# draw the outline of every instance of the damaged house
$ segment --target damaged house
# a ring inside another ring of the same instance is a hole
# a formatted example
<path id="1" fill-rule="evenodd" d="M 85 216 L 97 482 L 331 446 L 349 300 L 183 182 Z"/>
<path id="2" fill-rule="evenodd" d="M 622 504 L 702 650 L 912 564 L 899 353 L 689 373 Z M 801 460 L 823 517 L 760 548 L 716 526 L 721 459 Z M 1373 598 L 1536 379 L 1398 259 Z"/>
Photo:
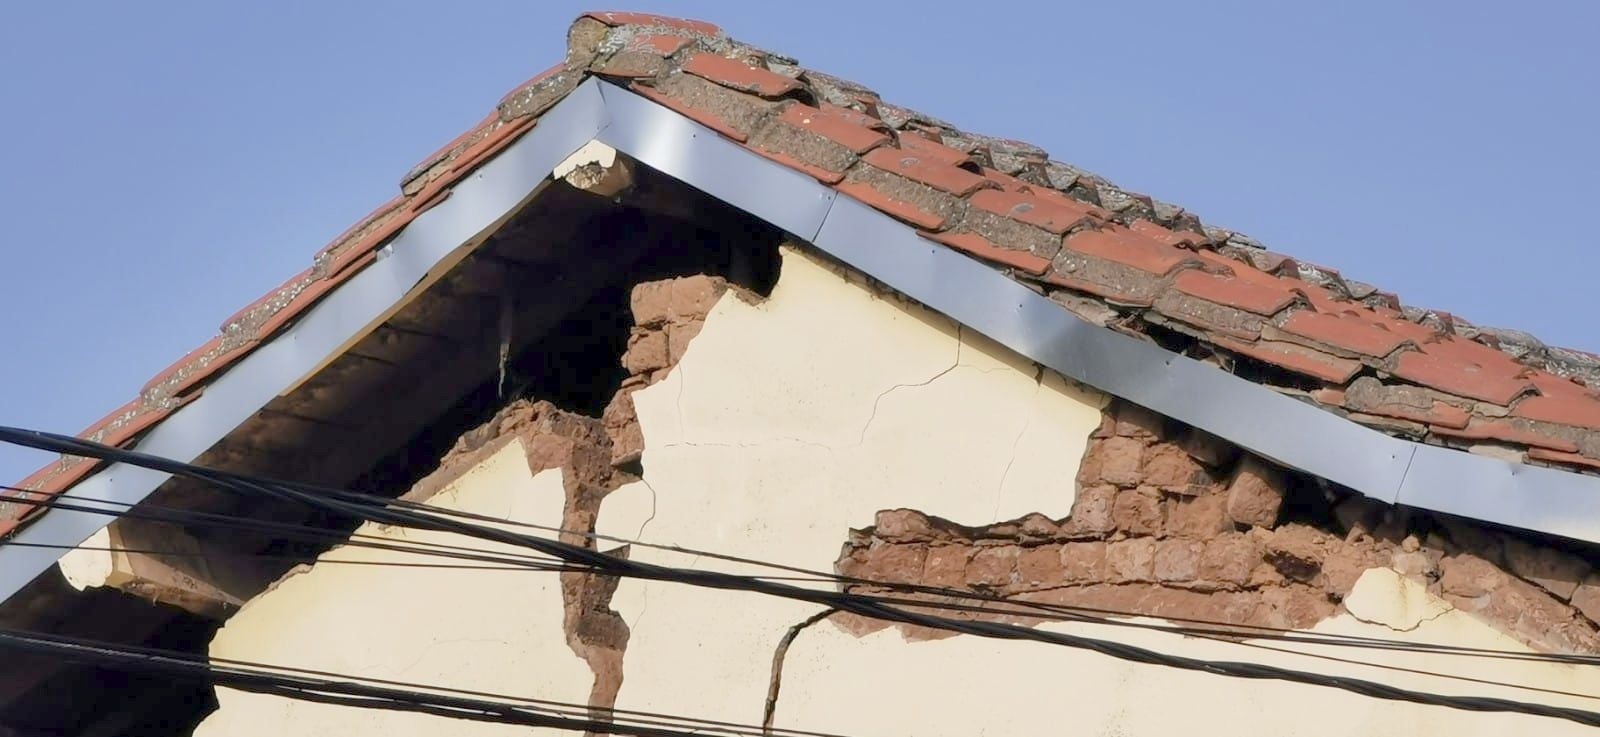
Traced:
<path id="1" fill-rule="evenodd" d="M 1095 734 L 1474 735 L 1579 733 L 1585 725 L 1538 708 L 1599 712 L 1600 593 L 1600 359 L 1419 307 L 1072 167 L 1025 143 L 976 134 L 730 37 L 710 23 L 627 13 L 586 13 L 569 28 L 567 58 L 503 98 L 481 123 L 409 171 L 399 194 L 316 254 L 310 267 L 224 321 L 219 336 L 183 357 L 81 438 L 215 469 L 376 494 L 559 531 L 560 540 L 639 562 L 750 574 L 764 563 L 843 576 L 831 588 L 925 603 L 1012 602 L 1086 614 L 1051 618 L 1003 608 L 940 609 L 966 622 L 1004 622 L 1208 662 L 1258 664 L 1419 693 L 1529 707 L 1474 710 L 1275 679 L 1242 679 L 1073 648 L 904 624 L 758 593 L 571 571 L 398 567 L 416 555 L 285 533 L 309 527 L 348 541 L 461 544 L 451 533 L 351 521 L 133 466 L 65 456 L 0 495 L 0 627 L 190 654 L 586 705 L 602 722 L 618 709 L 846 735 Z M 0 734 L 24 737 L 520 734 L 514 727 L 308 701 L 8 651 L 0 656 Z M 82 512 L 82 508 L 184 510 L 189 522 Z M 199 514 L 253 526 L 201 525 Z"/>

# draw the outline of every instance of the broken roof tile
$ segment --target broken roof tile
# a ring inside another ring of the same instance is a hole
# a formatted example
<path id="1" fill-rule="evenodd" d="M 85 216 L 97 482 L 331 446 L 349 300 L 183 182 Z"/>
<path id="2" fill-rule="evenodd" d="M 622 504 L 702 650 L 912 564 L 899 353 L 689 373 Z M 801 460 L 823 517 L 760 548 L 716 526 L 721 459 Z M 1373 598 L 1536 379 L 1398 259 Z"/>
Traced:
<path id="1" fill-rule="evenodd" d="M 880 147 L 867 152 L 863 158 L 867 164 L 958 196 L 965 196 L 987 185 L 993 186 L 983 177 L 942 160 L 891 147 Z"/>
<path id="2" fill-rule="evenodd" d="M 709 53 L 699 53 L 690 57 L 683 65 L 683 71 L 737 91 L 750 93 L 766 98 L 775 99 L 791 93 L 801 88 L 800 83 L 792 78 L 777 74 L 757 65 Z"/>
<path id="3" fill-rule="evenodd" d="M 878 209 L 887 214 L 927 230 L 940 231 L 953 219 L 964 204 L 961 200 L 926 185 L 874 167 L 858 165 L 852 168 L 836 187 L 839 191 Z"/>
<path id="4" fill-rule="evenodd" d="M 1109 226 L 1099 230 L 1083 230 L 1068 236 L 1065 242 L 1066 248 L 1081 253 L 1113 261 L 1157 275 L 1166 275 L 1183 264 L 1195 262 L 1193 254 L 1188 252 L 1133 233 L 1120 226 Z"/>
<path id="5" fill-rule="evenodd" d="M 1513 415 L 1532 420 L 1591 429 L 1600 429 L 1600 401 L 1590 396 L 1530 396 L 1518 403 L 1512 410 Z"/>
<path id="6" fill-rule="evenodd" d="M 1424 388 L 1406 385 L 1388 385 L 1373 377 L 1359 377 L 1346 390 L 1342 405 L 1350 410 L 1451 428 L 1465 428 L 1471 418 L 1471 413 L 1462 407 L 1443 401 Z"/>
<path id="7" fill-rule="evenodd" d="M 846 114 L 855 112 L 824 103 L 824 107 L 818 108 L 797 102 L 789 104 L 780 114 L 779 120 L 786 124 L 809 132 L 832 141 L 859 155 L 884 144 L 890 140 L 888 134 L 860 122 L 865 116 Z"/>
<path id="8" fill-rule="evenodd" d="M 1576 453 L 1555 451 L 1537 447 L 1528 449 L 1527 455 L 1531 459 L 1580 467 L 1595 470 L 1600 470 L 1600 459 L 1595 459 Z"/>
<path id="9" fill-rule="evenodd" d="M 1459 428 L 1440 426 L 1429 427 L 1432 434 L 1451 439 L 1473 441 L 1491 441 L 1535 447 L 1541 447 L 1564 452 L 1578 452 L 1578 445 L 1572 441 L 1536 432 L 1526 424 L 1513 421 L 1473 418 L 1466 427 Z"/>
<path id="10" fill-rule="evenodd" d="M 704 21 L 671 17 L 637 12 L 591 11 L 583 13 L 581 17 L 591 18 L 612 27 L 621 26 L 638 26 L 664 28 L 708 35 L 720 35 L 722 30 L 717 26 Z"/>
<path id="11" fill-rule="evenodd" d="M 1156 311 L 1171 318 L 1217 333 L 1247 340 L 1253 340 L 1259 337 L 1264 321 L 1260 315 L 1209 300 L 1188 295 L 1176 290 L 1167 290 L 1156 299 L 1153 306 Z"/>
<path id="12" fill-rule="evenodd" d="M 374 251 L 419 213 L 444 200 L 459 179 L 503 150 L 592 73 L 631 78 L 630 89 L 778 162 L 928 232 L 925 237 L 1058 288 L 1049 297 L 1095 323 L 1137 333 L 1139 320 L 1111 321 L 1146 308 L 1147 322 L 1177 325 L 1225 350 L 1327 383 L 1312 396 L 1400 433 L 1426 421 L 1437 436 L 1531 447 L 1530 458 L 1594 470 L 1592 465 L 1553 455 L 1600 449 L 1600 398 L 1566 375 L 1600 387 L 1600 356 L 1548 346 L 1512 331 L 1475 327 L 1441 312 L 1402 306 L 1391 293 L 1270 251 L 1244 234 L 1202 223 L 1182 208 L 1126 191 L 1026 144 L 960 130 L 946 121 L 886 102 L 863 85 L 797 66 L 797 62 L 729 40 L 714 24 L 641 13 L 593 12 L 574 23 L 566 59 L 506 94 L 493 113 L 413 167 L 402 180 L 401 195 L 362 219 L 316 254 L 313 268 L 229 319 L 218 336 L 147 383 L 134 411 L 125 406 L 90 429 L 114 439 L 136 434 L 204 385 L 374 258 Z M 1381 384 L 1386 398 L 1372 399 L 1352 382 L 1364 365 L 1351 356 L 1386 357 L 1393 377 L 1416 385 Z M 93 469 L 92 463 L 55 463 L 32 480 L 62 489 Z M 1298 299 L 1311 306 L 1262 327 L 1265 339 L 1252 340 L 1257 318 L 1284 313 Z M 1465 406 L 1451 395 L 1483 402 L 1463 421 Z M 699 50 L 679 68 L 666 61 L 692 52 Z M 1293 333 L 1302 343 L 1275 339 Z"/>
<path id="13" fill-rule="evenodd" d="M 1366 320 L 1350 316 L 1342 316 L 1305 310 L 1297 310 L 1289 315 L 1280 328 L 1287 333 L 1340 349 L 1375 357 L 1387 356 L 1406 342 L 1405 338 Z"/>
<path id="14" fill-rule="evenodd" d="M 1008 191 L 1001 189 L 985 189 L 973 193 L 969 201 L 975 207 L 994 214 L 1014 219 L 1059 235 L 1083 224 L 1096 222 L 1094 215 L 1096 208 L 1071 201 L 1047 200 L 1029 192 Z"/>
<path id="15" fill-rule="evenodd" d="M 772 103 L 745 95 L 697 77 L 681 75 L 674 75 L 654 85 L 647 85 L 636 82 L 630 85 L 631 89 L 704 125 L 731 139 L 744 143 Z"/>
<path id="16" fill-rule="evenodd" d="M 1394 363 L 1393 373 L 1403 379 L 1449 393 L 1502 405 L 1509 405 L 1513 400 L 1532 389 L 1532 384 L 1525 379 L 1492 371 L 1487 371 L 1479 365 L 1446 359 L 1427 351 L 1408 351 L 1400 353 Z"/>
<path id="17" fill-rule="evenodd" d="M 1218 335 L 1212 342 L 1218 346 L 1253 359 L 1297 373 L 1316 378 L 1336 384 L 1345 384 L 1362 369 L 1362 364 L 1357 361 L 1336 356 L 1299 344 L 1276 340 L 1240 341 Z"/>
<path id="18" fill-rule="evenodd" d="M 976 233 L 968 232 L 945 232 L 943 233 L 923 233 L 924 237 L 972 255 L 980 259 L 1005 265 L 1034 276 L 1041 275 L 1049 268 L 1050 260 L 1033 254 L 1028 251 L 1001 247 Z"/>
<path id="19" fill-rule="evenodd" d="M 1277 283 L 1252 281 L 1239 277 L 1214 274 L 1197 269 L 1181 271 L 1174 279 L 1174 288 L 1186 294 L 1220 304 L 1266 316 L 1273 315 L 1292 304 L 1296 298 L 1295 292 Z"/>

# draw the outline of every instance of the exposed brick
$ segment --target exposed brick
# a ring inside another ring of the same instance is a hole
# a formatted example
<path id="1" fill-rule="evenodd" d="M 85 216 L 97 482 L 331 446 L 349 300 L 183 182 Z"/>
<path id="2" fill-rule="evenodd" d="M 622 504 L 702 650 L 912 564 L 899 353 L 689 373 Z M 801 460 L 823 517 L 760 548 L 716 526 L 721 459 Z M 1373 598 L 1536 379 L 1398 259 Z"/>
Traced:
<path id="1" fill-rule="evenodd" d="M 1117 436 L 1135 438 L 1146 441 L 1155 441 L 1167 435 L 1167 422 L 1164 417 L 1141 406 L 1126 402 L 1117 402 L 1115 409 L 1115 422 L 1114 431 Z"/>
<path id="2" fill-rule="evenodd" d="M 1211 468 L 1219 468 L 1229 465 L 1238 457 L 1239 451 L 1238 447 L 1212 434 L 1196 428 L 1189 428 L 1178 435 L 1174 442 L 1194 459 Z"/>
<path id="3" fill-rule="evenodd" d="M 1243 587 L 1250 581 L 1251 573 L 1262 561 L 1262 551 L 1248 536 L 1238 533 L 1227 533 L 1207 541 L 1202 550 L 1198 575 L 1203 580 L 1216 582 L 1236 587 Z"/>
<path id="4" fill-rule="evenodd" d="M 1570 599 L 1570 604 L 1586 617 L 1593 623 L 1600 623 L 1600 576 L 1591 573 L 1575 590 Z"/>
<path id="5" fill-rule="evenodd" d="M 1461 598 L 1474 598 L 1486 595 L 1509 580 L 1509 576 L 1491 563 L 1470 553 L 1445 557 L 1441 563 L 1441 574 L 1440 583 L 1443 593 Z"/>
<path id="6" fill-rule="evenodd" d="M 1227 498 L 1224 494 L 1212 493 L 1189 497 L 1182 497 L 1168 500 L 1166 527 L 1169 534 L 1205 539 L 1233 530 L 1233 524 L 1226 511 Z"/>
<path id="7" fill-rule="evenodd" d="M 978 547 L 968 563 L 966 571 L 966 581 L 972 585 L 994 587 L 1009 586 L 1012 582 L 1021 548 L 1014 546 Z"/>
<path id="8" fill-rule="evenodd" d="M 1124 437 L 1112 437 L 1094 444 L 1090 452 L 1097 454 L 1101 480 L 1122 486 L 1134 486 L 1142 481 L 1142 467 L 1145 445 L 1137 439 Z"/>
<path id="9" fill-rule="evenodd" d="M 1107 581 L 1112 583 L 1143 582 L 1154 580 L 1154 560 L 1157 541 L 1152 538 L 1133 538 L 1107 544 L 1105 557 Z"/>
<path id="10" fill-rule="evenodd" d="M 667 327 L 667 357 L 668 365 L 677 365 L 687 350 L 690 343 L 700 332 L 704 324 L 701 320 L 672 324 Z"/>
<path id="11" fill-rule="evenodd" d="M 1269 528 L 1275 525 L 1280 511 L 1287 481 L 1285 474 L 1280 470 L 1250 455 L 1240 465 L 1230 483 L 1227 495 L 1227 512 L 1229 517 L 1237 523 Z"/>
<path id="12" fill-rule="evenodd" d="M 878 512 L 874 521 L 873 536 L 886 541 L 898 543 L 917 542 L 949 542 L 963 539 L 960 529 L 952 523 L 909 509 L 892 509 Z"/>
<path id="13" fill-rule="evenodd" d="M 645 373 L 668 366 L 668 345 L 666 333 L 659 331 L 635 331 L 630 337 L 627 350 L 622 359 L 622 364 L 630 373 L 637 374 Z"/>
<path id="14" fill-rule="evenodd" d="M 1265 550 L 1267 560 L 1286 578 L 1307 583 L 1315 582 L 1320 575 L 1323 563 L 1330 553 L 1330 546 L 1338 542 L 1331 535 L 1302 524 L 1289 524 L 1274 531 L 1266 537 Z"/>
<path id="15" fill-rule="evenodd" d="M 865 563 L 855 575 L 861 578 L 890 583 L 913 583 L 921 580 L 924 570 L 928 549 L 928 545 L 912 543 L 882 545 L 868 551 Z"/>
<path id="16" fill-rule="evenodd" d="M 1210 483 L 1210 477 L 1203 467 L 1187 453 L 1176 445 L 1161 443 L 1153 446 L 1145 453 L 1143 463 L 1144 483 L 1168 491 L 1185 494 L 1198 494 Z"/>
<path id="17" fill-rule="evenodd" d="M 1118 489 L 1107 485 L 1098 485 L 1079 489 L 1076 494 L 1069 518 L 1063 526 L 1063 533 L 1069 536 L 1096 536 L 1108 533 L 1116 528 L 1113 509 Z"/>
<path id="18" fill-rule="evenodd" d="M 1154 535 L 1161 531 L 1163 520 L 1162 498 L 1153 487 L 1139 487 L 1120 491 L 1117 495 L 1113 510 L 1113 517 L 1117 530 L 1135 535 Z"/>
<path id="19" fill-rule="evenodd" d="M 1545 545 L 1533 545 L 1516 536 L 1504 536 L 1504 556 L 1510 572 L 1537 585 L 1564 600 L 1570 599 L 1581 582 L 1587 578 L 1591 567 L 1580 558 Z"/>
<path id="20" fill-rule="evenodd" d="M 1060 548 L 1064 581 L 1072 582 L 1097 582 L 1105 579 L 1106 543 L 1097 541 L 1067 543 Z"/>
<path id="21" fill-rule="evenodd" d="M 1198 577 L 1204 546 L 1200 541 L 1185 539 L 1168 539 L 1159 542 L 1154 553 L 1153 574 L 1157 581 L 1168 582 L 1188 582 L 1194 580 Z"/>
<path id="22" fill-rule="evenodd" d="M 1063 553 L 1060 545 L 1045 545 L 1036 547 L 1026 548 L 1019 554 L 1017 562 L 1018 584 L 1025 586 L 1038 586 L 1059 585 L 1064 578 Z"/>
<path id="23" fill-rule="evenodd" d="M 926 555 L 922 583 L 930 586 L 950 588 L 960 588 L 966 584 L 966 570 L 973 550 L 965 545 L 934 545 L 929 547 Z"/>

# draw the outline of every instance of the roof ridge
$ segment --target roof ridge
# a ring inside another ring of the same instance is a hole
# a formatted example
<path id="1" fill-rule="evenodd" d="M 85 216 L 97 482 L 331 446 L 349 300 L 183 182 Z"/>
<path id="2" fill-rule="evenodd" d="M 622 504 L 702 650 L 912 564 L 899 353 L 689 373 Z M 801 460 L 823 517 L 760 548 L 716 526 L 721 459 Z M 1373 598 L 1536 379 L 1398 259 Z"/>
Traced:
<path id="1" fill-rule="evenodd" d="M 967 132 L 939 118 L 887 102 L 864 85 L 803 67 L 795 59 L 734 40 L 712 23 L 647 14 L 598 11 L 581 14 L 569 29 L 565 59 L 509 92 L 481 122 L 411 168 L 400 182 L 401 192 L 316 253 L 313 265 L 225 321 L 218 335 L 147 382 L 139 397 L 84 430 L 83 438 L 123 446 L 202 392 L 208 383 L 375 259 L 378 250 L 418 215 L 449 197 L 454 184 L 533 128 L 539 117 L 590 76 L 601 76 L 715 130 L 751 151 L 795 169 L 919 229 L 924 237 L 998 267 L 1087 320 L 1147 337 L 1389 433 L 1465 449 L 1484 442 L 1510 446 L 1530 461 L 1595 474 L 1600 452 L 1600 355 L 1547 345 L 1525 332 L 1477 326 L 1446 312 L 1403 305 L 1395 294 L 1268 249 L 1246 234 L 1204 223 L 1182 207 L 1118 187 L 1029 143 Z M 95 463 L 62 458 L 17 484 L 44 494 L 62 491 L 91 473 Z M 0 531 L 16 512 L 0 501 Z"/>

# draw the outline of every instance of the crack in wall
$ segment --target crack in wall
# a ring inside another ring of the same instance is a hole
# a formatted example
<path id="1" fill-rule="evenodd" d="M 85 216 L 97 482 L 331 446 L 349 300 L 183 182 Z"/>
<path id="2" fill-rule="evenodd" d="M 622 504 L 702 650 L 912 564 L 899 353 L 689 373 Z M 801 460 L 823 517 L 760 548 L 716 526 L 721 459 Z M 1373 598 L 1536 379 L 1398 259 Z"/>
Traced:
<path id="1" fill-rule="evenodd" d="M 795 640 L 801 632 L 834 614 L 837 610 L 830 607 L 812 615 L 790 627 L 774 649 L 769 679 L 769 685 L 764 705 L 762 725 L 763 735 L 772 735 L 778 699 L 780 694 L 783 668 L 787 652 Z"/>
<path id="2" fill-rule="evenodd" d="M 995 497 L 995 505 L 990 517 L 991 523 L 999 521 L 999 511 L 1004 496 L 1005 484 L 1016 461 L 1017 451 L 1023 438 L 1030 426 L 1038 405 L 1037 401 L 1043 387 L 1045 367 L 1035 364 L 1035 390 L 1030 396 L 1022 425 L 1012 441 L 1006 464 L 1003 470 L 996 488 Z"/>
<path id="3" fill-rule="evenodd" d="M 864 445 L 866 435 L 877 416 L 881 402 L 889 395 L 899 390 L 925 387 L 961 367 L 962 348 L 964 344 L 963 327 L 957 323 L 955 341 L 955 356 L 950 366 L 941 370 L 932 376 L 922 381 L 913 383 L 901 383 L 893 385 L 877 395 L 874 400 L 869 416 L 859 432 L 856 447 Z"/>

